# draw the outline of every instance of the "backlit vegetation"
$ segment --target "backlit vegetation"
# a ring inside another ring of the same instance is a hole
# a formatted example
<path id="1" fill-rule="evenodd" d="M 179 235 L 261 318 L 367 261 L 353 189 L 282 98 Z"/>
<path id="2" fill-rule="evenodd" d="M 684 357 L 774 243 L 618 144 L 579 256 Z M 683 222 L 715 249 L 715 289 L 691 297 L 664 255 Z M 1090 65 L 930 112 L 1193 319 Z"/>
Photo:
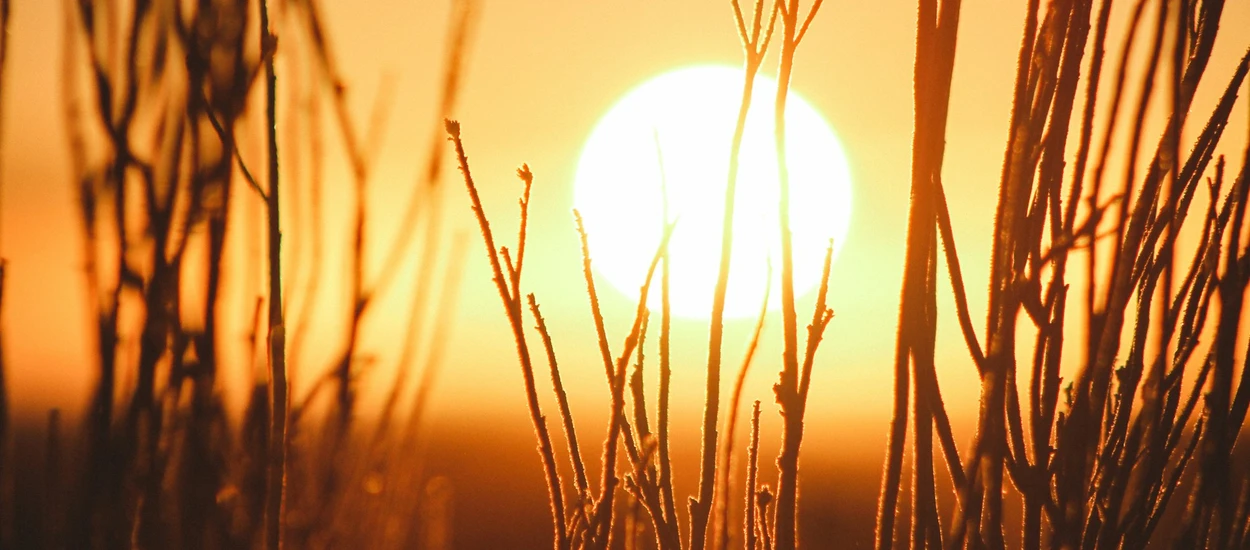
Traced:
<path id="1" fill-rule="evenodd" d="M 667 239 L 680 219 L 666 222 L 626 335 L 608 334 L 581 217 L 570 230 L 580 235 L 586 298 L 609 391 L 599 467 L 577 426 L 539 297 L 524 290 L 531 191 L 543 178 L 522 164 L 519 228 L 492 226 L 468 159 L 474 125 L 453 120 L 476 4 L 454 2 L 435 108 L 439 122 L 389 242 L 366 231 L 385 95 L 364 131 L 347 106 L 347 89 L 315 0 L 67 1 L 64 6 L 63 100 L 85 262 L 84 277 L 98 379 L 83 426 L 64 426 L 57 410 L 48 415 L 46 444 L 38 452 L 14 447 L 0 348 L 0 546 L 7 548 L 443 548 L 452 545 L 446 479 L 431 479 L 421 468 L 426 405 L 437 376 L 465 243 L 447 238 L 438 194 L 447 162 L 457 163 L 471 210 L 482 235 L 493 281 L 510 328 L 548 496 L 553 548 L 792 549 L 800 546 L 800 455 L 814 364 L 826 330 L 853 330 L 832 320 L 839 289 L 830 287 L 831 243 L 814 303 L 801 303 L 794 291 L 783 117 L 796 57 L 815 17 L 837 17 L 837 3 L 772 0 L 728 4 L 743 44 L 744 81 L 730 158 L 715 297 L 709 317 L 698 470 L 674 471 L 671 411 L 672 337 Z M 1238 159 L 1215 154 L 1250 71 L 1249 52 L 1231 74 L 1206 74 L 1225 7 L 1220 0 L 1132 0 L 1123 42 L 1109 37 L 1113 0 L 1028 1 L 994 216 L 986 324 L 972 319 L 944 184 L 943 161 L 961 6 L 958 0 L 918 0 L 910 196 L 893 373 L 894 389 L 875 528 L 875 548 L 1250 548 L 1250 464 L 1243 439 L 1250 402 L 1243 305 L 1250 280 L 1250 138 Z M 731 264 L 738 154 L 756 77 L 767 60 L 777 62 L 776 149 L 780 162 L 780 296 L 767 296 L 749 341 L 725 342 L 724 309 Z M 935 348 L 942 315 L 957 319 L 973 364 L 981 384 L 974 437 L 957 442 L 937 375 Z M 374 358 L 360 351 L 364 336 L 379 329 L 381 303 L 395 300 L 408 312 L 380 414 L 362 422 L 359 386 Z M 765 326 L 768 300 L 780 300 L 782 357 L 772 396 L 746 395 L 744 384 Z M 345 202 L 325 203 L 324 132 L 336 132 L 349 168 Z M 344 279 L 328 279 L 322 223 L 332 210 L 349 220 Z M 241 420 L 225 414 L 222 374 L 237 355 L 254 376 Z M 332 319 L 342 345 L 327 358 L 308 339 L 314 319 Z M 222 293 L 224 279 L 247 271 L 265 282 L 243 299 Z M 761 411 L 774 407 L 782 419 L 780 442 L 761 439 Z M 220 328 L 228 322 L 251 327 L 243 354 Z M 249 121 L 263 121 L 263 147 L 241 148 Z M 745 399 L 752 401 L 749 440 L 734 440 Z M 1222 90 L 1212 106 L 1194 102 L 1200 84 Z M 938 288 L 950 283 L 955 311 L 938 311 Z M 726 372 L 725 346 L 747 348 L 744 360 Z M 341 284 L 347 307 L 325 302 L 327 284 Z M 284 87 L 283 70 L 311 75 L 303 84 Z M 678 475 L 698 481 L 693 495 L 674 490 Z M 766 480 L 760 463 L 775 454 L 777 478 Z M 542 411 L 549 378 L 557 415 Z M 0 29 L 9 26 L 9 1 L 0 0 Z M 738 459 L 746 462 L 745 480 L 730 475 Z M 1162 131 L 1149 132 L 1155 111 L 1163 114 Z M 254 244 L 265 253 L 241 253 L 238 242 Z M 659 311 L 647 307 L 650 292 L 661 295 Z M 0 77 L 8 46 L 0 31 Z"/>

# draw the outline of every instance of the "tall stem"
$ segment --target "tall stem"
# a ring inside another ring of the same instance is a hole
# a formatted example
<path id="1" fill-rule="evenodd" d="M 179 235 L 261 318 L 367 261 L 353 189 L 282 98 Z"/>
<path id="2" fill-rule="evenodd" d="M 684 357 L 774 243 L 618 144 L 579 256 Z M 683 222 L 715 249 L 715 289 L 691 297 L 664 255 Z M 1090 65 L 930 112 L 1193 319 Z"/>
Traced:
<path id="1" fill-rule="evenodd" d="M 722 225 L 722 237 L 718 275 L 714 294 L 710 321 L 702 447 L 699 498 L 690 502 L 691 518 L 691 532 L 690 549 L 701 550 L 705 547 L 707 530 L 710 514 L 715 496 L 716 478 L 717 421 L 719 405 L 720 374 L 723 334 L 723 321 L 732 250 L 734 211 L 740 152 L 748 113 L 753 93 L 754 80 L 760 66 L 759 59 L 748 51 L 744 74 L 743 92 L 730 150 L 729 168 Z"/>
<path id="2" fill-rule="evenodd" d="M 796 45 L 795 36 L 798 4 L 797 0 L 790 0 L 788 8 L 783 12 L 782 44 L 775 102 L 774 123 L 779 189 L 779 219 L 781 247 L 781 306 L 783 321 L 783 360 L 780 383 L 775 387 L 777 400 L 783 411 L 783 447 L 777 462 L 779 473 L 777 500 L 775 511 L 774 542 L 776 550 L 791 550 L 797 546 L 797 535 L 796 531 L 798 454 L 802 436 L 802 405 L 798 396 L 798 364 L 797 323 L 793 278 L 793 258 L 790 219 L 790 187 L 785 142 L 785 114 L 788 91 Z"/>
<path id="3" fill-rule="evenodd" d="M 267 195 L 269 271 L 269 324 L 268 337 L 271 391 L 271 418 L 265 516 L 266 549 L 279 550 L 282 546 L 282 518 L 285 499 L 288 390 L 285 351 L 285 332 L 282 307 L 281 253 L 279 164 L 276 131 L 276 77 L 274 65 L 274 36 L 271 31 L 268 13 L 268 0 L 260 2 L 261 18 L 261 51 L 265 61 L 266 93 L 266 118 L 269 189 Z"/>

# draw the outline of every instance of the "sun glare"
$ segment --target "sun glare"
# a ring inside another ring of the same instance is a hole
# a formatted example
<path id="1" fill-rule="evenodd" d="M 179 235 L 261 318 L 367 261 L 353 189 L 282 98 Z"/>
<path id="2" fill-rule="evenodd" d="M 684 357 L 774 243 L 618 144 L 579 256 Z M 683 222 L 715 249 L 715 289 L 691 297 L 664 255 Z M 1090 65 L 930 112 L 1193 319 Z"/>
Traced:
<path id="1" fill-rule="evenodd" d="M 725 191 L 733 130 L 741 101 L 744 71 L 726 66 L 699 66 L 675 70 L 652 78 L 624 95 L 599 121 L 584 145 L 575 177 L 574 204 L 584 218 L 595 270 L 618 290 L 637 299 L 647 268 L 662 238 L 666 189 L 668 217 L 678 221 L 670 244 L 672 312 L 680 317 L 703 318 L 710 314 L 718 266 Z M 776 80 L 761 75 L 756 79 L 741 151 L 734 226 L 734 240 L 725 312 L 728 317 L 752 316 L 758 311 L 769 277 L 769 264 L 774 265 L 772 309 L 778 302 L 780 283 L 779 178 L 774 137 Z M 845 239 L 851 213 L 850 173 L 840 142 L 824 118 L 802 96 L 790 91 L 786 113 L 786 149 L 790 180 L 795 292 L 800 295 L 817 285 L 829 239 L 834 239 L 835 255 Z M 659 306 L 658 279 L 649 306 Z"/>

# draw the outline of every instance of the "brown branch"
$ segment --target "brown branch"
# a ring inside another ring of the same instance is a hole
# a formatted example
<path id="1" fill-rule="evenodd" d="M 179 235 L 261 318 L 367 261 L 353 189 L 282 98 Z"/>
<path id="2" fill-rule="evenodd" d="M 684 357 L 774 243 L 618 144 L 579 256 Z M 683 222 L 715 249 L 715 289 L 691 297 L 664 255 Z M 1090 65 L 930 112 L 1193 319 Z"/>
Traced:
<path id="1" fill-rule="evenodd" d="M 736 428 L 742 392 L 749 369 L 752 363 L 765 325 L 771 288 L 772 272 L 771 263 L 769 263 L 766 278 L 765 293 L 761 303 L 759 314 L 735 381 L 727 412 L 725 439 L 722 445 L 720 462 L 718 467 L 721 498 L 716 500 L 718 511 L 714 541 L 713 547 L 727 550 L 729 543 L 729 517 L 730 483 Z M 756 401 L 754 430 L 758 429 L 759 402 Z M 747 493 L 749 501 L 754 486 L 753 479 L 748 485 Z M 754 477 L 755 471 L 750 474 Z"/>
<path id="2" fill-rule="evenodd" d="M 559 372 L 557 360 L 551 338 L 544 319 L 534 296 L 531 292 L 527 297 L 531 311 L 536 323 L 536 327 L 542 339 L 549 363 L 553 385 L 568 445 L 580 500 L 588 497 L 588 484 L 583 461 L 581 455 L 572 415 L 568 405 L 568 401 Z"/>
<path id="3" fill-rule="evenodd" d="M 540 454 L 545 470 L 550 502 L 552 508 L 556 550 L 566 550 L 569 546 L 568 534 L 565 528 L 565 513 L 560 478 L 557 471 L 550 438 L 538 400 L 531 358 L 525 336 L 520 304 L 512 300 L 510 291 L 501 269 L 494 240 L 475 185 L 473 181 L 460 135 L 460 124 L 448 118 L 445 122 L 447 132 L 452 142 L 471 202 L 473 211 L 477 217 L 486 247 L 496 286 L 510 321 L 524 378 L 527 403 L 532 421 L 539 441 Z"/>
<path id="4" fill-rule="evenodd" d="M 284 320 L 282 308 L 282 297 L 279 163 L 277 139 L 277 97 L 273 50 L 276 46 L 276 40 L 269 26 L 268 0 L 260 2 L 261 17 L 260 32 L 260 44 L 265 66 L 266 98 L 266 141 L 268 152 L 268 172 L 269 192 L 261 195 L 266 199 L 268 225 L 269 309 L 268 339 L 269 343 L 271 421 L 268 456 L 269 460 L 265 515 L 267 549 L 279 550 L 283 547 L 282 520 L 285 504 L 287 473 L 286 469 L 288 394 Z M 249 180 L 254 187 L 256 182 Z"/>
<path id="5" fill-rule="evenodd" d="M 614 390 L 614 376 L 613 371 L 614 365 L 600 307 L 593 275 L 587 235 L 585 231 L 583 222 L 580 212 L 574 208 L 573 212 L 576 226 L 579 235 L 583 262 L 583 273 L 587 287 L 587 292 L 594 322 L 598 341 L 600 354 L 602 359 L 610 390 Z"/>
<path id="6" fill-rule="evenodd" d="M 751 435 L 751 441 L 748 454 L 748 475 L 745 490 L 746 509 L 744 515 L 744 537 L 746 550 L 755 550 L 757 537 L 756 520 L 756 503 L 758 466 L 760 401 L 756 400 L 753 407 Z"/>
<path id="7" fill-rule="evenodd" d="M 933 345 L 935 328 L 930 311 L 936 285 L 930 276 L 930 267 L 936 259 L 935 221 L 939 221 L 937 192 L 944 149 L 944 138 L 955 50 L 955 31 L 958 26 L 960 5 L 958 1 L 943 1 L 940 10 L 936 0 L 920 0 L 914 69 L 915 98 L 911 185 L 912 201 L 908 217 L 908 233 L 894 359 L 894 400 L 876 523 L 875 548 L 881 550 L 893 549 L 898 499 L 908 427 L 908 415 L 911 386 L 909 363 L 913 363 L 916 374 L 916 395 L 926 397 L 912 405 L 918 417 L 917 434 L 924 430 L 928 434 L 931 418 L 938 420 L 939 433 L 951 472 L 959 470 L 949 462 L 958 459 L 948 433 L 949 429 L 933 372 Z M 914 535 L 926 541 L 938 526 L 925 526 Z M 916 454 L 922 453 L 930 440 L 917 441 Z M 967 499 L 960 497 L 962 508 L 968 508 Z M 933 479 L 927 473 L 918 483 Z M 948 260 L 948 270 L 957 265 Z M 951 253 L 950 240 L 944 239 Z"/>
<path id="8" fill-rule="evenodd" d="M 756 77 L 765 51 L 758 41 L 748 40 L 743 42 L 745 62 L 742 96 L 730 145 L 728 177 L 724 200 L 718 270 L 710 316 L 701 452 L 699 492 L 697 498 L 691 498 L 689 504 L 691 523 L 689 547 L 693 550 L 705 549 L 710 514 L 714 506 L 716 487 L 717 422 L 719 411 L 720 374 L 722 359 L 724 311 L 732 256 L 733 226 L 740 153 Z M 762 10 L 762 2 L 757 2 L 752 37 L 756 39 Z M 735 2 L 734 9 L 740 20 L 740 10 Z M 772 26 L 770 22 L 768 35 L 771 36 Z"/>
<path id="9" fill-rule="evenodd" d="M 662 256 L 661 287 L 661 329 L 659 339 L 659 364 L 660 376 L 658 392 L 657 428 L 659 471 L 658 485 L 664 522 L 670 528 L 663 534 L 664 550 L 680 548 L 681 543 L 673 493 L 670 453 L 669 428 L 669 415 L 671 372 L 671 314 L 669 249 L 665 248 Z M 653 133 L 653 137 L 660 174 L 662 226 L 671 223 L 669 211 L 667 180 L 662 151 L 658 139 L 658 133 Z"/>
<path id="10" fill-rule="evenodd" d="M 600 496 L 597 500 L 596 509 L 591 521 L 592 531 L 595 535 L 597 544 L 604 549 L 611 547 L 613 515 L 613 502 L 617 480 L 615 475 L 617 444 L 622 429 L 629 430 L 628 421 L 623 415 L 624 403 L 625 369 L 634 350 L 641 340 L 647 317 L 647 301 L 649 289 L 659 263 L 667 248 L 676 224 L 671 222 L 666 228 L 640 288 L 640 297 L 631 331 L 625 340 L 624 347 L 615 362 L 615 371 L 611 378 L 612 400 L 612 413 L 605 445 Z M 580 230 L 580 215 L 578 217 Z"/>

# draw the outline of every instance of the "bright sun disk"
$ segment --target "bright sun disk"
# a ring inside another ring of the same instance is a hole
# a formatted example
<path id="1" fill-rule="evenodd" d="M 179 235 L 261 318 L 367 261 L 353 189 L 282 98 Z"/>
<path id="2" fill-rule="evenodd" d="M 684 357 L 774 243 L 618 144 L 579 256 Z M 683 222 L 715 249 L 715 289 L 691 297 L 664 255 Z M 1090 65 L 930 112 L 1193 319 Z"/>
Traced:
<path id="1" fill-rule="evenodd" d="M 593 264 L 597 272 L 617 289 L 636 299 L 662 235 L 664 220 L 662 188 L 667 190 L 669 220 L 678 219 L 670 244 L 672 312 L 681 317 L 706 318 L 710 313 L 719 260 L 722 220 L 731 141 L 741 98 L 744 74 L 741 69 L 722 66 L 700 66 L 675 70 L 652 78 L 627 93 L 599 121 L 585 143 L 575 177 L 574 204 L 584 218 Z M 769 265 L 774 265 L 770 309 L 775 309 L 780 295 L 779 175 L 774 138 L 775 79 L 757 75 L 742 145 L 735 206 L 734 239 L 725 312 L 727 317 L 747 317 L 757 313 L 768 281 Z M 812 290 L 819 281 L 826 249 L 832 237 L 836 254 L 845 239 L 851 212 L 850 172 L 839 140 L 823 117 L 799 95 L 790 90 L 786 110 L 786 150 L 791 190 L 790 208 L 796 296 Z M 655 310 L 660 305 L 658 272 L 648 304 Z"/>

